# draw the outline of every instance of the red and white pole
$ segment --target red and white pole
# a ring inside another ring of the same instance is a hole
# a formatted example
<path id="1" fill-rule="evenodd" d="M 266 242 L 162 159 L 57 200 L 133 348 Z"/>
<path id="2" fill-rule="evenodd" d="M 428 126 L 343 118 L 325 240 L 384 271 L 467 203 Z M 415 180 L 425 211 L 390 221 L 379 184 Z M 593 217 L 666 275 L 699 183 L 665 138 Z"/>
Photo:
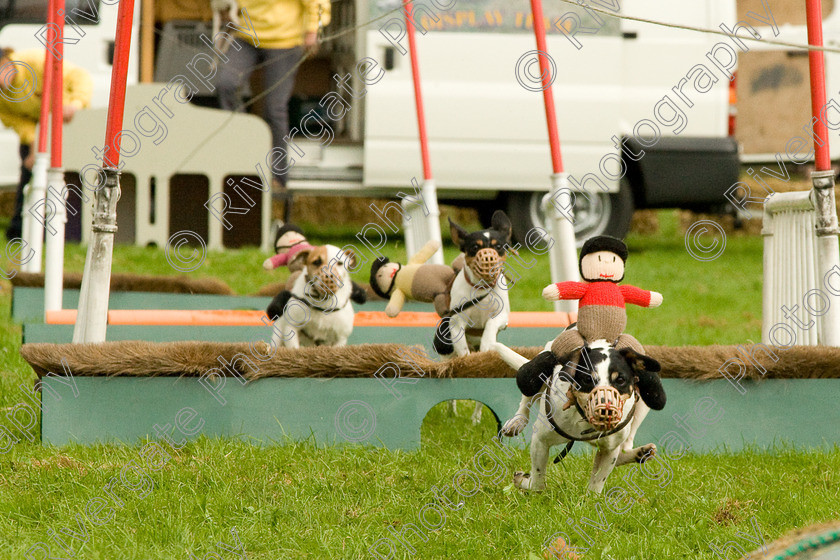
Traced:
<path id="1" fill-rule="evenodd" d="M 52 81 L 50 94 L 52 111 L 51 118 L 51 161 L 47 176 L 49 188 L 46 194 L 45 217 L 46 254 L 45 265 L 45 312 L 62 309 L 64 241 L 66 218 L 64 171 L 62 165 L 62 157 L 64 101 L 63 96 L 63 43 L 59 41 L 54 43 L 53 48 L 57 50 L 52 60 Z M 59 3 L 54 0 L 56 11 L 52 11 L 58 34 L 63 37 L 64 22 L 63 11 L 58 13 Z"/>
<path id="2" fill-rule="evenodd" d="M 573 220 L 571 192 L 568 187 L 568 176 L 563 169 L 560 141 L 553 95 L 551 70 L 549 62 L 544 19 L 541 0 L 531 0 L 534 31 L 538 50 L 537 55 L 541 74 L 542 88 L 552 161 L 551 190 L 549 196 L 544 199 L 543 206 L 549 225 L 549 233 L 554 242 L 550 252 L 550 268 L 552 282 L 579 280 Z M 554 306 L 556 311 L 575 312 L 577 308 L 577 301 L 564 300 L 555 302 Z M 568 200 L 566 214 L 562 215 L 557 207 L 563 197 Z"/>
<path id="3" fill-rule="evenodd" d="M 415 203 L 407 204 L 404 198 L 402 204 L 405 211 L 403 220 L 407 252 L 409 258 L 415 255 L 428 240 L 435 240 L 440 243 L 442 239 L 440 229 L 439 210 L 435 183 L 432 174 L 423 102 L 415 32 L 415 23 L 413 19 L 413 8 L 411 0 L 403 0 L 405 14 L 417 117 L 424 179 L 421 192 L 428 214 L 423 213 L 423 206 Z M 431 264 L 444 264 L 442 249 L 438 249 L 429 260 Z"/>
<path id="4" fill-rule="evenodd" d="M 38 141 L 35 153 L 30 184 L 24 188 L 24 203 L 22 211 L 22 235 L 33 251 L 33 257 L 21 267 L 23 271 L 37 273 L 41 271 L 44 231 L 43 224 L 45 217 L 44 199 L 48 181 L 49 154 L 47 149 L 49 130 L 48 125 L 49 119 L 54 66 L 54 55 L 51 48 L 47 48 L 45 52 L 44 73 L 38 131 Z M 57 16 L 58 0 L 49 0 L 47 11 L 48 33 L 56 33 L 53 25 Z"/>
<path id="5" fill-rule="evenodd" d="M 120 196 L 119 177 L 119 134 L 122 129 L 134 7 L 134 0 L 121 0 L 119 6 L 115 45 L 115 56 L 112 69 L 111 88 L 106 124 L 105 151 L 102 170 L 104 177 L 96 193 L 91 240 L 88 248 L 73 339 L 74 343 L 105 341 L 106 335 L 114 236 L 117 229 L 116 220 L 116 206 Z"/>
<path id="6" fill-rule="evenodd" d="M 819 259 L 818 282 L 840 263 L 838 240 L 839 229 L 836 210 L 834 188 L 835 181 L 830 159 L 828 130 L 825 122 L 821 120 L 820 115 L 826 104 L 824 51 L 811 49 L 809 53 L 809 62 L 812 115 L 816 171 L 812 172 L 813 195 L 816 208 L 816 228 Z M 820 317 L 821 327 L 819 344 L 831 346 L 840 346 L 840 307 L 834 304 Z M 809 45 L 823 47 L 822 13 L 820 0 L 806 0 L 806 11 L 808 38 Z"/>

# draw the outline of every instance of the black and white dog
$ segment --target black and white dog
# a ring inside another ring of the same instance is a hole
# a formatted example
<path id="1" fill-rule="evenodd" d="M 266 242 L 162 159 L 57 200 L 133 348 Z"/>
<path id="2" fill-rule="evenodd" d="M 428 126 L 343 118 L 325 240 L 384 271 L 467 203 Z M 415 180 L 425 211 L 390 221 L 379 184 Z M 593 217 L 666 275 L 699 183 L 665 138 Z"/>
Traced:
<path id="1" fill-rule="evenodd" d="M 597 448 L 588 489 L 599 494 L 614 467 L 635 462 L 642 463 L 655 455 L 657 447 L 653 443 L 634 448 L 633 443 L 638 428 L 650 409 L 662 410 L 667 399 L 658 374 L 660 367 L 657 361 L 627 348 L 617 351 L 603 339 L 585 345 L 579 352 L 577 362 L 559 363 L 551 350 L 551 341 L 546 345 L 545 350 L 530 361 L 501 343 L 496 343 L 495 348 L 505 362 L 517 371 L 517 384 L 524 396 L 516 415 L 506 423 L 502 433 L 506 435 L 517 435 L 527 426 L 530 406 L 534 402 L 539 402 L 539 416 L 534 428 L 530 447 L 531 473 L 516 472 L 514 482 L 519 489 L 540 491 L 545 488 L 546 471 L 550 448 L 562 444 L 567 444 L 560 457 L 564 456 L 575 441 L 584 441 Z"/>
<path id="2" fill-rule="evenodd" d="M 496 342 L 499 331 L 507 327 L 510 310 L 508 291 L 509 286 L 504 277 L 504 267 L 512 232 L 511 222 L 503 211 L 498 210 L 492 215 L 490 228 L 470 233 L 450 219 L 450 232 L 453 241 L 463 253 L 463 267 L 453 264 L 458 272 L 449 290 L 450 309 L 437 327 L 434 340 L 434 348 L 441 355 L 447 358 L 466 355 L 477 347 L 479 351 L 491 351 Z M 480 421 L 482 405 L 477 402 L 471 421 L 476 424 Z M 452 410 L 455 411 L 455 401 L 452 401 Z"/>

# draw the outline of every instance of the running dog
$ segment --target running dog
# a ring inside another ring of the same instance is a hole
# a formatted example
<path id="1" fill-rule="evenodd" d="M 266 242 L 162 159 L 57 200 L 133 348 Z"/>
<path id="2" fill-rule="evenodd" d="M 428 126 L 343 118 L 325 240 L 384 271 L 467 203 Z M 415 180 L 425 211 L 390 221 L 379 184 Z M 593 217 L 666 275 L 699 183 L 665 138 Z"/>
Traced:
<path id="1" fill-rule="evenodd" d="M 507 248 L 511 239 L 511 222 L 503 211 L 498 210 L 492 215 L 491 228 L 469 233 L 450 219 L 450 231 L 452 239 L 464 255 L 464 264 L 455 277 L 449 292 L 450 309 L 445 313 L 436 330 L 434 342 L 434 349 L 444 357 L 468 355 L 477 345 L 480 352 L 493 350 L 499 331 L 506 328 L 510 311 L 508 292 L 509 284 L 505 282 L 503 274 Z M 471 419 L 475 425 L 480 421 L 482 404 L 478 403 Z"/>
<path id="2" fill-rule="evenodd" d="M 289 348 L 324 345 L 331 346 L 344 346 L 353 329 L 354 311 L 350 301 L 364 302 L 363 293 L 357 294 L 358 289 L 350 280 L 348 269 L 356 266 L 355 255 L 332 245 L 324 245 L 305 249 L 297 253 L 288 266 L 303 264 L 302 272 L 292 279 L 285 289 L 272 300 L 267 309 L 267 315 L 275 321 L 273 340 L 275 344 Z"/>
<path id="3" fill-rule="evenodd" d="M 555 462 L 562 458 L 576 441 L 584 441 L 597 448 L 588 489 L 599 494 L 614 467 L 634 462 L 641 463 L 655 456 L 656 446 L 652 443 L 633 448 L 633 442 L 638 428 L 650 409 L 662 411 L 667 400 L 658 373 L 660 366 L 656 360 L 627 348 L 617 350 L 605 340 L 599 340 L 585 345 L 577 354 L 577 362 L 559 363 L 551 350 L 551 340 L 545 345 L 545 350 L 530 361 L 501 343 L 495 343 L 495 349 L 506 363 L 517 371 L 517 384 L 524 395 L 516 415 L 506 423 L 503 432 L 520 433 L 527 424 L 530 404 L 539 402 L 539 416 L 534 428 L 530 447 L 531 473 L 516 472 L 513 483 L 520 489 L 540 491 L 544 489 L 550 447 L 566 443 L 566 447 Z"/>

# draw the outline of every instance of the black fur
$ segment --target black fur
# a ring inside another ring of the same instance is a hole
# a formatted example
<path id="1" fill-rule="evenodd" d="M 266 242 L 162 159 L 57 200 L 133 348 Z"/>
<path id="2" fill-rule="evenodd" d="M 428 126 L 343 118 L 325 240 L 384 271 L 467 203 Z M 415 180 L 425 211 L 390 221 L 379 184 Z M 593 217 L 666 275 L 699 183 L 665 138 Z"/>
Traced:
<path id="1" fill-rule="evenodd" d="M 440 355 L 448 355 L 453 353 L 454 349 L 451 339 L 450 321 L 450 317 L 445 317 L 438 323 L 433 342 L 433 346 L 436 352 Z"/>
<path id="2" fill-rule="evenodd" d="M 551 351 L 544 351 L 539 354 L 533 359 L 520 367 L 516 377 L 517 386 L 524 396 L 531 397 L 539 393 L 542 388 L 544 381 L 550 378 L 557 363 L 557 359 Z"/>
<path id="3" fill-rule="evenodd" d="M 378 257 L 371 266 L 370 277 L 370 285 L 375 294 L 384 299 L 389 299 L 390 295 L 383 292 L 378 286 L 376 279 L 376 275 L 380 268 L 390 262 L 388 257 Z"/>
<path id="4" fill-rule="evenodd" d="M 666 395 L 658 373 L 661 368 L 660 364 L 655 360 L 649 357 L 637 353 L 628 347 L 619 351 L 635 374 L 635 378 L 642 400 L 653 410 L 662 410 L 666 403 Z"/>
<path id="5" fill-rule="evenodd" d="M 269 318 L 274 321 L 278 320 L 283 315 L 284 309 L 287 303 L 292 296 L 291 291 L 283 290 L 276 296 L 272 300 L 268 306 L 266 312 Z"/>
<path id="6" fill-rule="evenodd" d="M 468 256 L 474 256 L 482 247 L 495 248 L 500 256 L 504 255 L 511 238 L 512 225 L 509 219 L 503 211 L 497 210 L 493 215 L 490 228 L 470 233 L 449 219 L 451 238 L 460 250 Z M 490 244 L 494 239 L 498 243 L 494 245 Z M 482 245 L 478 245 L 478 241 L 482 241 Z M 489 239 L 484 235 L 489 234 Z"/>
<path id="7" fill-rule="evenodd" d="M 361 286 L 354 282 L 351 282 L 352 288 L 350 299 L 355 303 L 360 304 L 365 304 L 367 301 L 367 293 L 365 289 Z"/>

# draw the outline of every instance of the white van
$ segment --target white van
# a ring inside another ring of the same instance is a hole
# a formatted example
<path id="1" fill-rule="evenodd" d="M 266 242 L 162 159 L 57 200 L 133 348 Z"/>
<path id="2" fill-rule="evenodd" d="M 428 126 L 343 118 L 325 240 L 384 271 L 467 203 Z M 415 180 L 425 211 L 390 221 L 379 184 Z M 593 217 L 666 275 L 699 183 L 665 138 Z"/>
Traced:
<path id="1" fill-rule="evenodd" d="M 732 38 L 620 19 L 560 0 L 546 0 L 544 7 L 548 32 L 548 51 L 557 70 L 553 84 L 565 171 L 590 194 L 577 197 L 575 228 L 579 239 L 602 233 L 624 236 L 635 208 L 678 207 L 704 209 L 725 205 L 724 192 L 738 177 L 738 153 L 731 126 L 734 83 L 722 77 L 729 68 L 716 68 L 707 56 L 720 42 L 738 51 Z M 461 201 L 488 217 L 496 207 L 508 210 L 518 233 L 540 224 L 551 171 L 543 100 L 533 68 L 535 44 L 528 2 L 504 0 L 416 0 L 417 42 L 433 172 L 442 202 Z M 399 0 L 334 0 L 332 22 L 322 33 L 327 37 L 350 31 L 323 44 L 317 56 L 305 63 L 298 72 L 292 120 L 318 106 L 316 101 L 337 88 L 333 75 L 354 74 L 353 88 L 366 93 L 339 122 L 328 121 L 335 135 L 329 143 L 298 139 L 305 154 L 291 169 L 289 186 L 296 192 L 388 196 L 411 187 L 411 179 L 422 175 L 410 63 L 399 21 L 404 21 Z M 106 104 L 117 6 L 97 0 L 68 0 L 67 11 L 98 12 L 98 24 L 73 17 L 84 37 L 68 25 L 65 36 L 80 39 L 64 47 L 66 59 L 90 70 L 96 81 L 95 107 Z M 157 0 L 155 81 L 168 82 L 173 59 L 185 60 L 206 47 L 197 39 L 199 32 L 210 33 L 207 5 L 199 4 L 192 12 L 173 0 Z M 736 24 L 735 0 L 586 0 L 589 7 L 648 19 L 711 29 Z M 46 10 L 46 0 L 0 0 L 0 44 L 20 49 L 41 46 L 36 36 Z M 0 183 L 14 183 L 18 177 L 14 134 L 0 131 Z M 376 61 L 383 79 L 365 87 L 354 72 L 357 62 L 366 57 Z M 140 39 L 135 31 L 129 83 L 138 82 Z M 704 80 L 689 72 L 698 65 L 708 66 L 712 75 Z M 211 103 L 212 92 L 206 91 L 193 102 Z M 765 34 L 770 28 L 758 21 L 746 21 Z M 263 161 L 266 154 L 254 153 L 254 162 Z M 138 1 L 135 23 L 141 20 Z"/>

